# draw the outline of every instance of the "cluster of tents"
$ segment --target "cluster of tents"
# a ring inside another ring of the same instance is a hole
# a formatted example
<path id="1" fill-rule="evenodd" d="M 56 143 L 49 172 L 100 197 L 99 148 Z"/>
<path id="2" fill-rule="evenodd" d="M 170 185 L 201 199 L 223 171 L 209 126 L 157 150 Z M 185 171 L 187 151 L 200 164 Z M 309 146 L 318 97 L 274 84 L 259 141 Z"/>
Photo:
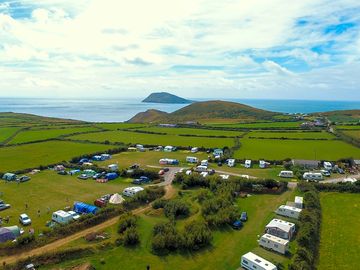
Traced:
<path id="1" fill-rule="evenodd" d="M 9 227 L 1 227 L 0 230 L 0 243 L 4 243 L 5 242 L 14 240 L 21 235 L 21 231 L 19 227 L 17 226 L 11 226 Z"/>

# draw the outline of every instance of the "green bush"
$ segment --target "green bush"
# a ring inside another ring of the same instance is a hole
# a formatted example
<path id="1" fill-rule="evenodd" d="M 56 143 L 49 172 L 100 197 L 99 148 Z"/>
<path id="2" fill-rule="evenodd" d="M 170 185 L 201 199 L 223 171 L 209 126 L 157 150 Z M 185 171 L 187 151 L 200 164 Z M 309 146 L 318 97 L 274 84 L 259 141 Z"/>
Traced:
<path id="1" fill-rule="evenodd" d="M 137 219 L 133 214 L 129 213 L 129 214 L 124 215 L 119 218 L 118 231 L 119 234 L 121 234 L 125 232 L 128 228 L 132 227 L 136 227 Z"/>
<path id="2" fill-rule="evenodd" d="M 140 241 L 140 237 L 137 231 L 136 227 L 129 227 L 124 233 L 123 237 L 124 245 L 129 246 L 138 244 Z"/>

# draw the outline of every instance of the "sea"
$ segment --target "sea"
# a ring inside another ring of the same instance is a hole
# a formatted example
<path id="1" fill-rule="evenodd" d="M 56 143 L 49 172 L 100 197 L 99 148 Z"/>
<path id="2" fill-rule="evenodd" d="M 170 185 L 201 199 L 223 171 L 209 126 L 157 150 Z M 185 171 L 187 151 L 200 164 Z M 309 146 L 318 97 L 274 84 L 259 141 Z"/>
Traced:
<path id="1" fill-rule="evenodd" d="M 116 122 L 127 121 L 137 113 L 151 109 L 155 109 L 167 112 L 172 112 L 188 105 L 186 104 L 168 104 L 142 103 L 140 99 L 97 99 L 75 98 L 58 99 L 52 98 L 0 98 L 0 112 L 9 112 L 28 113 L 37 115 L 95 122 Z M 360 109 L 360 101 L 341 101 L 301 100 L 281 100 L 259 99 L 227 99 L 227 101 L 237 102 L 258 108 L 271 111 L 285 113 L 308 113 L 338 110 Z M 199 99 L 192 99 L 196 101 L 204 101 Z"/>

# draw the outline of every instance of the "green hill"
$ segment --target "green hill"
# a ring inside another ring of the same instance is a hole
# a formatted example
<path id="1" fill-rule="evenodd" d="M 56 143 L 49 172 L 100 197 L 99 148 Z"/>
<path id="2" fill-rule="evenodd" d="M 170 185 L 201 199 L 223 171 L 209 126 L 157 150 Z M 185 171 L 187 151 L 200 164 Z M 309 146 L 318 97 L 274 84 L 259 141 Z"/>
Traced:
<path id="1" fill-rule="evenodd" d="M 129 122 L 137 122 L 141 123 L 156 122 L 173 122 L 173 123 L 206 121 L 223 121 L 230 120 L 241 121 L 270 120 L 279 113 L 262 110 L 238 103 L 217 100 L 217 101 L 196 102 L 189 105 L 172 113 L 166 113 L 154 110 L 150 110 L 144 113 L 140 113 L 133 117 Z"/>
<path id="2" fill-rule="evenodd" d="M 153 93 L 143 100 L 142 102 L 151 103 L 159 103 L 178 104 L 185 104 L 192 103 L 193 101 L 185 99 L 169 93 L 165 92 L 156 92 L 158 93 Z"/>

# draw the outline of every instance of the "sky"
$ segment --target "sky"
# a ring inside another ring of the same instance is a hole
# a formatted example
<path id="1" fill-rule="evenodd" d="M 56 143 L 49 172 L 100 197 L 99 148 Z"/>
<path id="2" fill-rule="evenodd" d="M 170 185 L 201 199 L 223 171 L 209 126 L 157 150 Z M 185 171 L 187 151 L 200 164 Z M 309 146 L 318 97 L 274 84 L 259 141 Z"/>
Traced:
<path id="1" fill-rule="evenodd" d="M 360 100 L 360 0 L 220 0 L 130 0 L 0 0 L 0 97 L 90 97 L 118 98 L 143 97 L 153 92 L 166 91 L 189 98 L 227 98 Z"/>

